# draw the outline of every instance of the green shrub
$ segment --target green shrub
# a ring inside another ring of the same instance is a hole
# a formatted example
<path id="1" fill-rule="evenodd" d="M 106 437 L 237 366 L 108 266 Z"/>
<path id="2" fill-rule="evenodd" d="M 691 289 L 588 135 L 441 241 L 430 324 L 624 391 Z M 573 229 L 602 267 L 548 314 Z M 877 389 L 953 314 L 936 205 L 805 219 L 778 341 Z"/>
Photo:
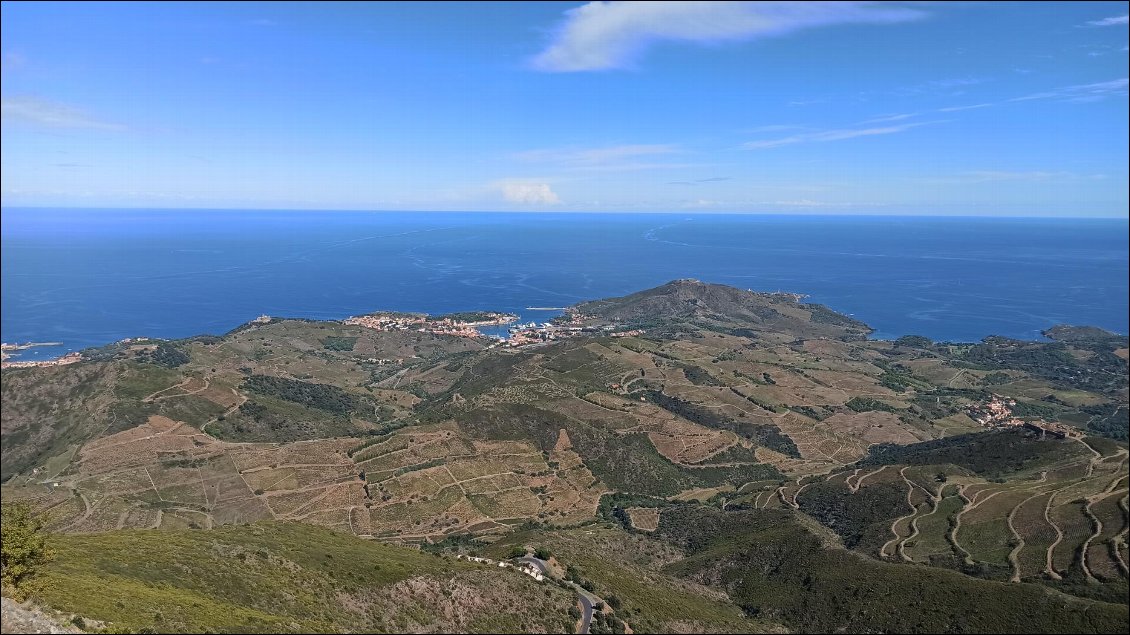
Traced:
<path id="1" fill-rule="evenodd" d="M 0 576 L 5 590 L 10 590 L 19 595 L 26 580 L 35 573 L 40 565 L 50 560 L 52 553 L 47 543 L 47 539 L 39 519 L 33 515 L 30 506 L 23 502 L 3 505 L 0 521 Z"/>
<path id="2" fill-rule="evenodd" d="M 322 341 L 323 347 L 328 350 L 337 351 L 352 351 L 358 338 L 359 337 L 337 336 L 327 336 Z"/>

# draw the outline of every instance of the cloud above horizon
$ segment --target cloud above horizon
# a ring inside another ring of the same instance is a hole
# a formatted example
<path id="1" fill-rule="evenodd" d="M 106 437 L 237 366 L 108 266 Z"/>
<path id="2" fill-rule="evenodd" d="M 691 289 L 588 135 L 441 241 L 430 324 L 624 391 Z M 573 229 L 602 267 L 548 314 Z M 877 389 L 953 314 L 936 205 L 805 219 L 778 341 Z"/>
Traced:
<path id="1" fill-rule="evenodd" d="M 1086 26 L 1095 26 L 1099 27 L 1106 26 L 1113 26 L 1130 24 L 1130 15 L 1124 15 L 1120 16 L 1115 16 L 1087 22 Z"/>
<path id="2" fill-rule="evenodd" d="M 501 189 L 503 198 L 510 203 L 529 205 L 557 205 L 563 202 L 547 183 L 513 182 L 501 183 Z"/>
<path id="3" fill-rule="evenodd" d="M 1012 171 L 990 170 L 978 170 L 965 173 L 957 179 L 966 182 L 1033 181 L 1074 180 L 1082 179 L 1091 180 L 1101 180 L 1107 178 L 1105 174 L 1087 174 L 1083 175 L 1072 172 L 1062 171 Z"/>
<path id="4" fill-rule="evenodd" d="M 5 121 L 17 122 L 46 128 L 73 128 L 115 131 L 126 129 L 123 125 L 97 119 L 79 110 L 64 104 L 28 97 L 17 97 L 15 98 L 3 98 L 0 102 L 0 117 Z"/>
<path id="5" fill-rule="evenodd" d="M 743 144 L 745 148 L 756 149 L 765 149 L 801 143 L 840 141 L 859 137 L 894 134 L 933 123 L 941 123 L 936 121 L 930 122 L 917 122 L 883 127 L 849 128 L 817 131 L 799 134 L 781 138 L 753 141 Z"/>
<path id="6" fill-rule="evenodd" d="M 519 160 L 531 162 L 549 162 L 576 165 L 593 165 L 613 163 L 619 161 L 645 156 L 668 154 L 677 152 L 677 148 L 670 144 L 633 144 L 592 148 L 538 149 L 521 152 L 515 155 Z"/>
<path id="7" fill-rule="evenodd" d="M 801 29 L 840 24 L 886 24 L 909 21 L 923 17 L 927 14 L 920 10 L 895 4 L 868 2 L 691 2 L 673 1 L 607 2 L 595 1 L 567 11 L 565 20 L 548 47 L 531 60 L 533 69 L 549 72 L 570 72 L 620 69 L 628 67 L 654 43 L 666 41 L 694 42 L 699 44 L 747 40 L 784 35 Z"/>
<path id="8" fill-rule="evenodd" d="M 513 158 L 523 162 L 553 164 L 562 169 L 584 171 L 628 171 L 654 169 L 663 169 L 694 166 L 690 164 L 667 162 L 655 158 L 666 155 L 677 154 L 684 151 L 678 146 L 673 144 L 629 144 L 623 145 L 588 148 L 567 147 L 563 148 L 545 148 L 524 151 L 514 154 Z"/>
<path id="9" fill-rule="evenodd" d="M 1120 78 L 1113 80 L 1088 84 L 1068 86 L 1015 98 L 1007 101 L 1014 102 L 1047 99 L 1055 99 L 1072 102 L 1086 102 L 1097 101 L 1110 97 L 1119 96 L 1124 97 L 1128 96 L 1128 87 L 1130 87 L 1130 78 Z"/>

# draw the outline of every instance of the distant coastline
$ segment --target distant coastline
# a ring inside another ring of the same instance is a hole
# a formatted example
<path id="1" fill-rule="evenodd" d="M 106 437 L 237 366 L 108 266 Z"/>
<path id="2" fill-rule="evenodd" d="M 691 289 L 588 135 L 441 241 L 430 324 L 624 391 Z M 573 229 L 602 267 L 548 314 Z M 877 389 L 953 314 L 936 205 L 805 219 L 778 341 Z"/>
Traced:
<path id="1" fill-rule="evenodd" d="M 554 309 L 593 298 L 614 297 L 689 276 L 745 289 L 793 291 L 873 326 L 875 340 L 918 334 L 939 341 L 978 341 L 991 334 L 1039 342 L 1041 331 L 1057 324 L 1088 324 L 1124 334 L 1128 329 L 1127 221 L 1099 220 L 890 217 L 790 217 L 769 215 L 486 213 L 371 213 L 160 210 L 26 210 L 4 208 L 2 242 L 3 339 L 9 342 L 62 342 L 61 346 L 21 350 L 18 360 L 38 360 L 143 334 L 170 339 L 225 332 L 259 313 L 329 321 L 383 307 L 440 315 L 454 311 L 495 310 L 519 315 L 522 323 L 547 321 Z"/>
<path id="2" fill-rule="evenodd" d="M 62 342 L 28 342 L 24 344 L 12 344 L 6 343 L 0 344 L 0 368 L 21 368 L 45 366 L 54 366 L 65 365 L 81 361 L 82 357 L 79 352 L 67 352 L 56 357 L 33 360 L 20 360 L 16 359 L 23 351 L 38 347 L 53 347 L 62 346 Z"/>
<path id="3" fill-rule="evenodd" d="M 386 331 L 426 331 L 435 334 L 463 337 L 483 337 L 492 338 L 504 344 L 511 339 L 524 344 L 535 340 L 530 335 L 547 329 L 535 323 L 521 324 L 522 316 L 502 311 L 477 311 L 457 312 L 436 316 L 417 311 L 377 310 L 358 316 L 318 319 L 262 315 L 234 326 L 230 331 L 253 325 L 289 320 L 306 320 L 318 322 L 334 322 Z M 33 360 L 18 360 L 14 357 L 24 351 L 39 347 L 54 347 L 65 346 L 63 342 L 29 342 L 22 344 L 2 343 L 3 355 L 2 368 L 18 368 L 65 365 L 83 360 L 82 352 L 94 348 L 134 342 L 159 342 L 168 339 L 133 336 Z M 568 318 L 573 307 L 524 307 L 529 311 L 563 311 Z M 893 341 L 903 337 L 924 337 L 917 334 L 908 334 L 891 337 L 876 337 L 873 332 L 865 338 L 872 341 Z M 776 290 L 772 292 L 763 291 L 759 293 L 791 296 L 795 302 L 801 302 L 807 295 Z M 450 317 L 460 315 L 490 317 L 475 321 L 454 320 Z M 585 329 L 585 334 L 602 333 L 617 337 L 625 334 L 596 329 Z M 972 344 L 976 341 L 936 340 L 940 344 Z M 202 332 L 176 339 L 188 339 L 215 334 Z M 1021 341 L 1052 341 L 1041 333 L 1040 338 Z M 509 336 L 503 335 L 505 327 L 516 322 L 520 324 L 509 328 Z M 574 325 L 573 331 L 581 331 L 575 320 L 565 322 Z M 1043 331 L 1066 325 L 1049 324 Z M 548 326 L 549 330 L 568 330 L 568 328 Z M 1068 325 L 1088 329 L 1090 325 Z M 644 333 L 640 331 L 626 334 L 637 335 Z M 1114 332 L 1120 336 L 1127 333 Z M 492 333 L 490 327 L 497 327 Z"/>
<path id="4" fill-rule="evenodd" d="M 0 361 L 5 361 L 17 357 L 21 351 L 27 350 L 36 347 L 48 347 L 63 346 L 62 342 L 28 342 L 23 344 L 13 343 L 0 343 Z"/>

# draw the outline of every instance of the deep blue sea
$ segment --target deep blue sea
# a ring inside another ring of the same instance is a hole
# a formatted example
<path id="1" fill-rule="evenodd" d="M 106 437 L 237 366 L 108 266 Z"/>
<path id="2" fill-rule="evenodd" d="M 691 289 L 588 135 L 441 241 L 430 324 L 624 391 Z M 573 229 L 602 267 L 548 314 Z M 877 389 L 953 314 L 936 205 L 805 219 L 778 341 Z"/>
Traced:
<path id="1" fill-rule="evenodd" d="M 635 214 L 311 212 L 303 211 L 6 209 L 2 209 L 2 338 L 4 342 L 59 341 L 63 346 L 29 350 L 20 359 L 45 358 L 134 336 L 173 338 L 224 332 L 259 315 L 334 319 L 381 309 L 438 313 L 459 310 L 503 310 L 541 321 L 554 313 L 526 311 L 528 306 L 565 306 L 581 300 L 622 295 L 686 276 L 755 290 L 799 292 L 872 325 L 877 339 L 919 333 L 937 340 L 976 341 L 990 334 L 1040 340 L 1040 331 L 1058 323 L 1094 325 L 1123 333 L 1128 331 L 1128 222 L 1123 220 Z"/>

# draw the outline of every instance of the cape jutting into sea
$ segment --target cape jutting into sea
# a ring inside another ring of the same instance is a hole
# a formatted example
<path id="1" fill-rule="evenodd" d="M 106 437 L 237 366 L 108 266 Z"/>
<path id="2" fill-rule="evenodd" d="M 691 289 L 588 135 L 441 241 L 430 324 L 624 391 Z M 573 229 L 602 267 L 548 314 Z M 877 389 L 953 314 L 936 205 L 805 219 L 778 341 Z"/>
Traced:
<path id="1" fill-rule="evenodd" d="M 498 310 L 518 313 L 525 320 L 545 321 L 557 313 L 525 307 L 563 307 L 582 300 L 628 294 L 678 278 L 693 278 L 756 290 L 797 292 L 870 324 L 877 339 L 918 333 L 940 341 L 977 341 L 990 334 L 1039 340 L 1040 331 L 1058 323 L 1097 326 L 1123 333 L 1128 331 L 1128 222 L 1124 220 L 641 214 L 457 213 L 5 208 L 2 212 L 2 339 L 6 342 L 59 342 L 63 345 L 26 350 L 20 359 L 40 359 L 136 336 L 171 338 L 226 331 L 261 314 L 333 320 L 381 309 L 438 313 L 467 310 Z"/>

